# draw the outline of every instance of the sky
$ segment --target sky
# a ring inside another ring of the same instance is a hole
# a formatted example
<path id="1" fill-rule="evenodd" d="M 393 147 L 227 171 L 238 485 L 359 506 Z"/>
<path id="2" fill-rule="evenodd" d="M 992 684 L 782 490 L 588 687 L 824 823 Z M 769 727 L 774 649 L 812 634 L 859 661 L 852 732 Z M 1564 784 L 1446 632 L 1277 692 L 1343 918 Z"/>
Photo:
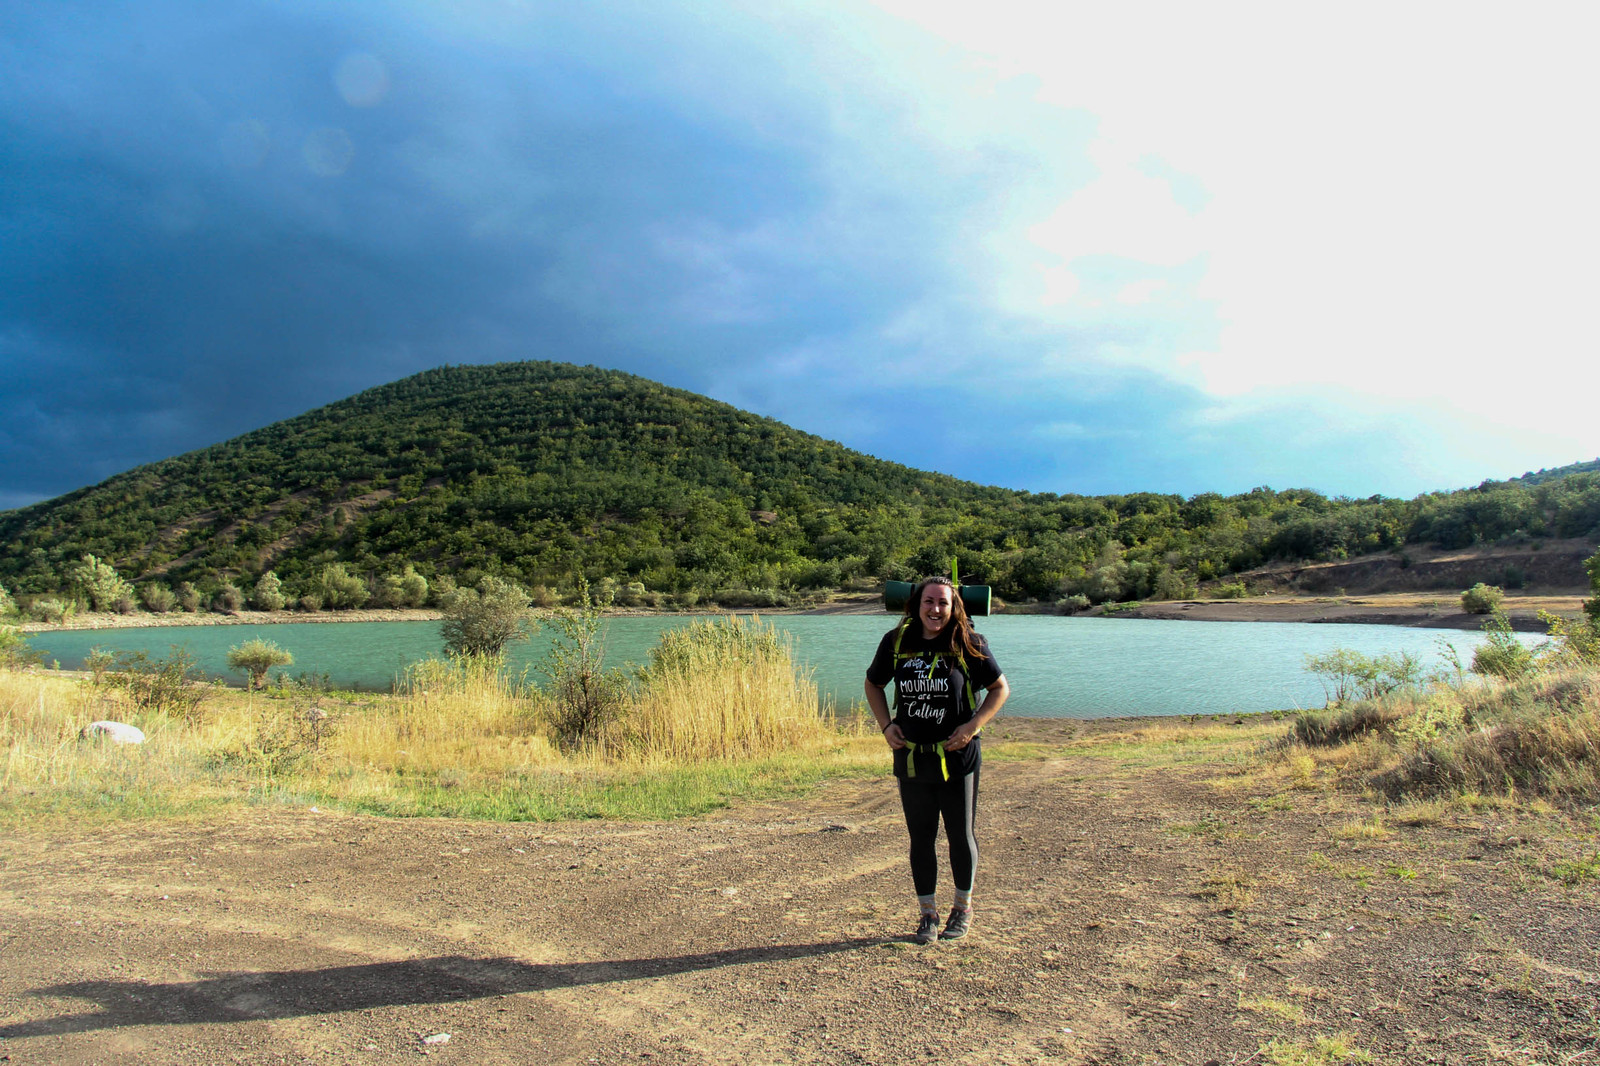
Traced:
<path id="1" fill-rule="evenodd" d="M 1010 488 L 1067 493 L 1238 493 L 1262 485 L 1360 497 L 1451 489 L 1600 456 L 1595 292 L 1600 291 L 1600 68 L 1589 56 L 1590 20 L 1581 4 L 1110 4 L 856 0 L 654 2 L 199 0 L 0 2 L 0 508 L 27 505 L 439 365 L 546 359 L 616 368 L 709 396 L 889 460 Z"/>

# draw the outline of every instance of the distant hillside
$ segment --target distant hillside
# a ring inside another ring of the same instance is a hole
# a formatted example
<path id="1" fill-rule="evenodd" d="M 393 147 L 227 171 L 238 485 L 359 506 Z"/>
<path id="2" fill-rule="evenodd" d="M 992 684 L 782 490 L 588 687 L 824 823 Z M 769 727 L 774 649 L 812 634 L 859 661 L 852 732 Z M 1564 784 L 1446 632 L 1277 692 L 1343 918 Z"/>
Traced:
<path id="1" fill-rule="evenodd" d="M 1575 474 L 1600 473 L 1600 458 L 1590 461 L 1571 464 L 1565 466 L 1526 473 L 1513 481 L 1529 486 L 1541 484 L 1570 476 Z"/>
<path id="2" fill-rule="evenodd" d="M 87 552 L 110 562 L 135 584 L 191 582 L 204 594 L 228 581 L 246 589 L 266 570 L 276 571 L 292 598 L 336 562 L 374 587 L 409 566 L 437 585 L 442 577 L 470 583 L 486 572 L 564 592 L 582 577 L 647 602 L 783 603 L 814 591 L 943 569 L 958 556 L 963 577 L 990 582 L 1007 599 L 1051 599 L 1076 593 L 1095 600 L 1171 597 L 1267 562 L 1337 559 L 1424 542 L 1448 549 L 1514 537 L 1600 537 L 1600 472 L 1522 479 L 1404 501 L 1330 499 L 1311 491 L 1258 489 L 1238 496 L 1056 496 L 986 487 L 876 459 L 722 403 L 623 373 L 545 361 L 431 370 L 205 449 L 126 472 L 95 486 L 0 516 L 0 582 L 24 597 L 66 590 L 68 567 Z"/>

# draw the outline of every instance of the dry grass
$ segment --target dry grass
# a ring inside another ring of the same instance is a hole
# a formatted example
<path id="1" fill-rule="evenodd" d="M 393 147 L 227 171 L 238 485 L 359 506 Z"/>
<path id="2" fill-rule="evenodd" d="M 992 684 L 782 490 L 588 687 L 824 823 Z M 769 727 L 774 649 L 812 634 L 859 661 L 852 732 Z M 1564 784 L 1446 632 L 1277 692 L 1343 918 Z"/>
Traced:
<path id="1" fill-rule="evenodd" d="M 410 668 L 395 696 L 270 695 L 207 687 L 198 713 L 182 721 L 140 711 L 110 687 L 46 674 L 0 671 L 0 818 L 23 818 L 45 813 L 170 814 L 222 802 L 310 802 L 397 814 L 433 814 L 512 819 L 588 816 L 667 817 L 724 806 L 732 796 L 783 794 L 832 774 L 881 768 L 882 741 L 850 720 L 836 724 L 770 630 L 723 622 L 675 648 L 677 670 L 656 669 L 631 689 L 606 741 L 563 753 L 551 742 L 551 699 L 526 680 L 480 660 L 429 661 Z M 98 717 L 130 722 L 147 732 L 147 743 L 128 747 L 78 740 L 79 729 Z"/>
<path id="2" fill-rule="evenodd" d="M 1397 693 L 1334 712 L 1309 712 L 1297 720 L 1283 761 L 1285 772 L 1305 777 L 1304 760 L 1331 767 L 1341 784 L 1373 789 L 1386 799 L 1414 804 L 1432 798 L 1469 798 L 1492 803 L 1493 797 L 1590 801 L 1600 797 L 1600 668 L 1559 664 L 1516 682 L 1493 682 Z M 1440 818 L 1441 810 L 1420 805 L 1406 812 L 1407 824 L 1422 824 Z"/>
<path id="3" fill-rule="evenodd" d="M 810 749 L 834 739 L 830 709 L 820 709 L 815 681 L 795 668 L 791 648 L 770 625 L 733 617 L 697 623 L 664 634 L 633 694 L 628 710 L 608 727 L 607 749 L 658 759 L 681 760 L 744 758 L 783 750 Z"/>
<path id="4" fill-rule="evenodd" d="M 1234 911 L 1243 909 L 1252 902 L 1257 881 L 1244 872 L 1233 869 L 1217 869 L 1209 873 L 1201 880 L 1196 896 L 1213 902 L 1226 910 Z"/>

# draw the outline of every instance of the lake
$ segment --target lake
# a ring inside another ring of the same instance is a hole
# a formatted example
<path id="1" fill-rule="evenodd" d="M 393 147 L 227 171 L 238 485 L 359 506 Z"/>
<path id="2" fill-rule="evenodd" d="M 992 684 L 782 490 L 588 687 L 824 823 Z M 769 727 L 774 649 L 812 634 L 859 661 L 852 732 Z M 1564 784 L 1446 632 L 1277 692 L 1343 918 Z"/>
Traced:
<path id="1" fill-rule="evenodd" d="M 1304 670 L 1305 655 L 1345 647 L 1371 654 L 1411 651 L 1431 668 L 1441 664 L 1443 643 L 1452 643 L 1465 663 L 1482 639 L 1481 633 L 1371 625 L 1210 622 L 1005 615 L 982 619 L 981 631 L 989 638 L 1013 692 L 1006 713 L 1075 718 L 1263 711 L 1323 706 L 1322 682 Z M 253 637 L 271 640 L 295 655 L 288 673 L 328 673 L 337 686 L 387 691 L 408 664 L 442 652 L 437 621 L 170 627 L 29 634 L 29 645 L 66 669 L 78 669 L 93 647 L 163 656 L 176 644 L 187 648 L 209 674 L 226 674 L 227 649 Z M 865 667 L 893 615 L 774 616 L 768 620 L 793 639 L 797 660 L 813 671 L 820 691 L 844 706 L 860 698 Z M 687 616 L 617 617 L 606 621 L 607 666 L 644 662 L 661 631 L 690 622 Z M 514 669 L 539 663 L 548 645 L 548 632 L 541 632 L 509 655 Z"/>

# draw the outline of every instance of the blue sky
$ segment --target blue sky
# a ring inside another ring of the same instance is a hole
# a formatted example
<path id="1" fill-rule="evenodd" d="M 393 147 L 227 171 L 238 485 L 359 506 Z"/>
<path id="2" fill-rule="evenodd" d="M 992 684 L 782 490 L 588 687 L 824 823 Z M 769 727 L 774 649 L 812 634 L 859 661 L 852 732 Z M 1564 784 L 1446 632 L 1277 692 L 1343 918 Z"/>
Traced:
<path id="1" fill-rule="evenodd" d="M 431 366 L 535 358 L 611 366 L 717 398 L 888 459 L 1007 487 L 1060 492 L 1239 492 L 1258 485 L 1406 496 L 1600 456 L 1594 292 L 1600 291 L 1596 81 L 1577 4 L 1475 13 L 1458 5 L 1230 5 L 847 2 L 546 3 L 70 2 L 7 6 L 0 28 L 0 507 L 18 506 L 232 436 Z"/>

